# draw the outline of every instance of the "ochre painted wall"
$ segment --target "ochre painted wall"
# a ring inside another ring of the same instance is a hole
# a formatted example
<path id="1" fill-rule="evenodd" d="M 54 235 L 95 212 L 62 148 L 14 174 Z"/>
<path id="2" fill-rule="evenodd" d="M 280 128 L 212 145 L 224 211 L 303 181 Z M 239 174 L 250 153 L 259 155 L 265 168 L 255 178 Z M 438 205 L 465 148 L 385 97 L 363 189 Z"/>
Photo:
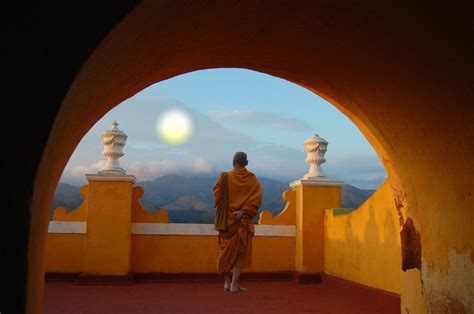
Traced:
<path id="1" fill-rule="evenodd" d="M 295 271 L 302 273 L 322 273 L 324 261 L 324 209 L 341 206 L 341 186 L 309 186 L 301 185 L 293 188 L 296 194 L 296 227 L 297 231 L 296 235 L 295 252 Z"/>
<path id="2" fill-rule="evenodd" d="M 132 235 L 131 266 L 131 272 L 145 273 L 149 272 L 190 273 L 212 273 L 217 272 L 216 264 L 217 252 L 217 236 L 161 235 Z M 85 234 L 57 234 L 49 233 L 47 241 L 45 260 L 45 272 L 84 272 Z M 253 237 L 253 263 L 252 267 L 245 269 L 244 272 L 267 272 L 290 271 L 294 270 L 294 237 Z M 113 270 L 112 264 L 106 264 L 108 268 Z"/>
<path id="3" fill-rule="evenodd" d="M 260 213 L 258 223 L 268 225 L 295 225 L 296 211 L 296 192 L 291 189 L 282 192 L 282 199 L 286 201 L 286 204 L 284 208 L 279 214 L 275 216 L 269 211 L 265 210 Z"/>
<path id="4" fill-rule="evenodd" d="M 324 269 L 325 273 L 373 287 L 400 294 L 401 258 L 399 219 L 395 205 L 392 190 L 387 179 L 372 196 L 357 209 L 349 213 L 336 215 L 333 209 L 325 211 Z"/>
<path id="5" fill-rule="evenodd" d="M 78 208 L 73 210 L 69 210 L 63 207 L 58 207 L 54 209 L 53 214 L 52 220 L 57 221 L 86 221 L 87 219 L 88 211 L 89 185 L 86 184 L 81 187 L 80 192 L 83 197 L 83 201 Z"/>
<path id="6" fill-rule="evenodd" d="M 165 272 L 176 273 L 180 272 L 213 273 L 217 272 L 216 262 L 218 253 L 217 240 L 217 236 L 194 236 L 172 235 L 132 235 L 132 272 Z M 292 271 L 294 268 L 294 237 L 253 237 L 253 263 L 252 267 L 245 269 L 246 272 L 261 272 Z"/>
<path id="7" fill-rule="evenodd" d="M 87 224 L 86 247 L 84 261 L 84 272 L 91 274 L 102 274 L 121 275 L 130 273 L 131 226 L 132 182 L 114 182 L 89 180 L 89 198 Z"/>
<path id="8" fill-rule="evenodd" d="M 170 235 L 132 235 L 132 255 L 131 259 L 133 272 L 215 272 L 215 267 L 217 255 L 217 250 L 213 249 L 216 243 L 216 238 L 211 236 L 192 236 Z"/>
<path id="9" fill-rule="evenodd" d="M 67 234 L 49 233 L 47 238 L 46 245 L 45 260 L 44 260 L 46 272 L 84 272 L 84 257 L 86 234 Z"/>
<path id="10" fill-rule="evenodd" d="M 144 210 L 139 200 L 143 193 L 143 188 L 126 181 L 111 181 L 105 176 L 95 180 L 89 179 L 89 184 L 82 187 L 84 201 L 78 209 L 63 214 L 60 208 L 55 209 L 55 219 L 66 221 L 87 221 L 87 234 L 49 233 L 45 258 L 45 272 L 84 272 L 90 274 L 126 274 L 130 272 L 180 272 L 197 273 L 216 272 L 217 246 L 217 236 L 200 235 L 131 235 L 131 223 L 168 223 L 168 212 L 162 208 L 153 215 Z M 269 272 L 280 271 L 290 271 L 294 269 L 295 241 L 294 237 L 258 237 L 253 238 L 253 266 L 243 271 Z M 294 211 L 286 210 L 287 224 L 294 224 Z M 289 199 L 286 207 L 294 208 L 294 197 Z M 294 196 L 294 191 L 289 194 Z"/>
<path id="11" fill-rule="evenodd" d="M 144 189 L 140 186 L 134 186 L 132 190 L 132 208 L 131 217 L 132 223 L 136 222 L 143 223 L 168 223 L 168 213 L 166 209 L 159 209 L 153 214 L 151 214 L 144 209 L 141 204 L 140 199 L 144 194 Z"/>

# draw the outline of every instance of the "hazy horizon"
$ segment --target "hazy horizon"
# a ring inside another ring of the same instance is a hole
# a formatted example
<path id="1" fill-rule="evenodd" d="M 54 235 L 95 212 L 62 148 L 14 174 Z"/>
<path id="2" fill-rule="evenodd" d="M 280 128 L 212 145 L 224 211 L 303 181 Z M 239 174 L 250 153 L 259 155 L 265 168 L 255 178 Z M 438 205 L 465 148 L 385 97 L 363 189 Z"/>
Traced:
<path id="1" fill-rule="evenodd" d="M 135 184 L 151 182 L 156 180 L 162 177 L 171 176 L 176 176 L 190 178 L 215 178 L 217 181 L 217 178 L 220 174 L 220 172 L 214 172 L 216 173 L 204 174 L 205 173 L 199 174 L 192 174 L 194 175 L 184 174 L 175 173 L 165 174 L 161 175 L 153 179 L 145 180 L 136 180 Z M 61 181 L 57 184 L 67 184 L 76 187 L 80 187 L 84 184 L 86 184 L 86 182 L 75 184 L 77 183 L 71 182 L 65 182 Z M 290 180 L 288 182 L 264 176 L 261 176 L 260 179 L 263 178 L 270 180 L 276 181 L 290 184 Z M 346 182 L 344 182 L 344 184 L 351 185 L 362 190 L 375 190 L 379 187 L 378 186 L 373 188 L 361 188 L 357 186 L 355 186 Z"/>

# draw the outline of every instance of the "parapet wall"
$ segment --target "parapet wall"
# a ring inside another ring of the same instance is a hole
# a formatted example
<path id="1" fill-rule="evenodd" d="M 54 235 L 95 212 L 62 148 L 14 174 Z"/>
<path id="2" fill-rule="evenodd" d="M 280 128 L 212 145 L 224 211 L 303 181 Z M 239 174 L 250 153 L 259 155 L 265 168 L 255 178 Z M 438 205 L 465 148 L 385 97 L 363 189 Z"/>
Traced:
<path id="1" fill-rule="evenodd" d="M 391 188 L 387 179 L 372 196 L 357 209 L 352 211 L 337 209 L 329 209 L 325 211 L 324 268 L 325 273 L 369 286 L 396 293 L 400 293 L 401 260 L 401 249 L 398 217 Z"/>
<path id="2" fill-rule="evenodd" d="M 143 209 L 139 201 L 143 194 L 143 189 L 137 185 L 132 191 L 131 214 L 131 229 L 130 272 L 139 273 L 217 273 L 217 233 L 211 224 L 176 224 L 168 223 L 167 211 L 163 209 L 158 210 L 155 214 L 150 214 Z M 86 184 L 81 189 L 85 202 L 77 209 L 70 212 L 61 207 L 54 210 L 53 221 L 50 222 L 46 248 L 45 271 L 52 273 L 81 273 L 85 271 L 84 264 L 84 259 L 86 248 L 87 225 L 89 189 Z M 253 265 L 245 272 L 289 272 L 294 270 L 295 248 L 294 204 L 289 202 L 285 216 L 293 216 L 293 220 L 289 217 L 278 225 L 255 225 L 255 236 L 253 242 Z M 272 219 L 271 214 L 267 220 Z"/>
<path id="3" fill-rule="evenodd" d="M 401 255 L 398 216 L 389 184 L 387 180 L 362 206 L 355 210 L 339 209 L 324 209 L 327 203 L 340 204 L 340 193 L 332 187 L 297 187 L 282 194 L 287 203 L 283 211 L 275 217 L 264 211 L 260 216 L 259 225 L 255 225 L 255 236 L 253 242 L 253 266 L 244 271 L 249 273 L 298 272 L 312 274 L 321 272 L 376 288 L 396 293 L 400 293 Z M 129 272 L 138 274 L 155 273 L 191 273 L 196 274 L 217 273 L 217 233 L 210 224 L 169 224 L 166 210 L 161 209 L 152 215 L 145 211 L 138 200 L 143 194 L 142 187 L 133 187 L 130 207 L 131 213 L 130 233 L 129 268 Z M 71 212 L 58 208 L 50 223 L 46 250 L 45 271 L 51 273 L 86 273 L 85 259 L 88 233 L 87 219 L 90 208 L 97 208 L 83 204 L 75 211 Z M 323 243 L 316 243 L 313 234 L 316 229 L 324 232 Z M 107 270 L 107 262 L 97 259 L 96 263 L 101 263 L 102 270 Z M 84 199 L 88 199 L 89 188 L 82 187 Z M 325 220 L 317 228 L 313 221 Z M 321 247 L 322 252 L 314 251 L 314 247 Z M 325 264 L 320 269 L 311 265 Z M 113 224 L 109 224 L 109 228 L 113 228 Z M 315 263 L 315 259 L 322 261 Z"/>
<path id="4" fill-rule="evenodd" d="M 138 273 L 217 273 L 216 261 L 217 257 L 217 236 L 213 229 L 213 225 L 204 224 L 132 223 L 131 272 Z M 84 263 L 86 228 L 86 222 L 58 222 L 54 221 L 50 223 L 47 245 L 45 268 L 45 272 L 78 273 L 84 272 Z M 276 226 L 256 225 L 256 234 L 253 241 L 253 265 L 246 272 L 275 272 L 292 271 L 294 267 L 295 245 L 295 226 Z"/>

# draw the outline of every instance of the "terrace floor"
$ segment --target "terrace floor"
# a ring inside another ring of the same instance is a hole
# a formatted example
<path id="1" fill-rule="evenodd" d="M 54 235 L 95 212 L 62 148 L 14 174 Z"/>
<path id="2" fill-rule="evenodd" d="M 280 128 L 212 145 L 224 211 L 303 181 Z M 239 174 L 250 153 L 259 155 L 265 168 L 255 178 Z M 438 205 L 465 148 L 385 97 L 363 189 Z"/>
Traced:
<path id="1" fill-rule="evenodd" d="M 324 277 L 320 284 L 298 284 L 288 281 L 242 281 L 241 286 L 248 288 L 248 292 L 235 294 L 223 292 L 223 284 L 219 282 L 143 282 L 130 285 L 80 285 L 68 282 L 45 282 L 45 294 L 44 313 L 277 313 L 400 313 L 400 298 L 393 294 L 386 293 L 331 277 Z"/>

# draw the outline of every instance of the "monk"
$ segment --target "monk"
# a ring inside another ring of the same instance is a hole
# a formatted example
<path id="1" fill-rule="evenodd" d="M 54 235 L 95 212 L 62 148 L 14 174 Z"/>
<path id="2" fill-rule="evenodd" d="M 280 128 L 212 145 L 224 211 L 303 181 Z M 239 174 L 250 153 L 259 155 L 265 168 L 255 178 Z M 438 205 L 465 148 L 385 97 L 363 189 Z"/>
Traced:
<path id="1" fill-rule="evenodd" d="M 246 169 L 248 162 L 246 153 L 242 152 L 238 152 L 234 155 L 233 162 L 233 170 L 227 173 L 223 172 L 218 179 L 213 189 L 216 209 L 216 218 L 215 229 L 219 231 L 218 241 L 219 251 L 217 262 L 219 274 L 224 274 L 224 291 L 233 293 L 246 291 L 247 290 L 239 285 L 239 279 L 242 268 L 251 266 L 252 260 L 252 239 L 254 235 L 254 230 L 253 219 L 256 215 L 261 204 L 262 198 L 261 186 L 256 176 L 251 172 Z"/>

